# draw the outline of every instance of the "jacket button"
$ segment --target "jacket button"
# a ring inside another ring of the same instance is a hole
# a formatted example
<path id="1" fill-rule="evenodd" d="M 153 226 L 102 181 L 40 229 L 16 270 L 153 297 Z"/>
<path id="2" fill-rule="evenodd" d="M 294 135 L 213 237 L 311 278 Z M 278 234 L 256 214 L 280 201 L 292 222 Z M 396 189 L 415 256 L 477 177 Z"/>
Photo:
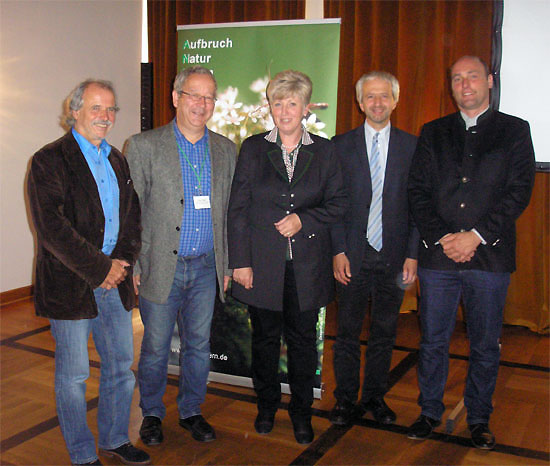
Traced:
<path id="1" fill-rule="evenodd" d="M 292 199 L 294 197 L 294 193 L 291 193 L 290 196 Z"/>
<path id="2" fill-rule="evenodd" d="M 461 203 L 460 206 L 461 210 L 462 209 L 466 207 L 466 204 L 465 203 Z"/>
<path id="3" fill-rule="evenodd" d="M 465 229 L 460 229 L 460 232 L 465 232 Z"/>
<path id="4" fill-rule="evenodd" d="M 286 213 L 287 215 L 290 214 L 290 211 L 287 210 Z"/>
<path id="5" fill-rule="evenodd" d="M 176 231 L 180 231 L 180 227 L 178 225 L 176 228 Z"/>
<path id="6" fill-rule="evenodd" d="M 177 255 L 178 251 L 177 253 L 177 250 L 173 250 L 173 254 L 176 255 Z"/>
<path id="7" fill-rule="evenodd" d="M 467 183 L 469 180 L 469 178 L 465 176 L 463 178 L 462 176 L 462 180 L 461 178 L 462 183 Z"/>

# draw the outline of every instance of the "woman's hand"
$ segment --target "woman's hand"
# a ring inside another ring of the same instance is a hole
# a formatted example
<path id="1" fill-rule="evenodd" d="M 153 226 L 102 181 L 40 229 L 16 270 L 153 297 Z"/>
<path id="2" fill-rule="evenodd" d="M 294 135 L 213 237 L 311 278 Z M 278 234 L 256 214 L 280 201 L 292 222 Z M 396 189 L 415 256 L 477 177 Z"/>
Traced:
<path id="1" fill-rule="evenodd" d="M 282 236 L 287 237 L 292 237 L 301 230 L 302 226 L 301 220 L 297 214 L 293 213 L 286 216 L 282 219 L 275 223 L 275 227 Z"/>
<path id="2" fill-rule="evenodd" d="M 253 271 L 251 267 L 246 267 L 242 268 L 237 268 L 233 269 L 233 275 L 232 277 L 234 281 L 242 286 L 246 289 L 251 289 L 253 286 Z"/>

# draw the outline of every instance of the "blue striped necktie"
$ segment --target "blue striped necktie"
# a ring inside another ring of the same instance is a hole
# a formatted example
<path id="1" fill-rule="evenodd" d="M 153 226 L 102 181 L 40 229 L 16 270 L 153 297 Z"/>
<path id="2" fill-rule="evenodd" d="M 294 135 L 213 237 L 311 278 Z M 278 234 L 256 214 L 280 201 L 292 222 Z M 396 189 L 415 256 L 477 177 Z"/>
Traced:
<path id="1" fill-rule="evenodd" d="M 370 244 L 376 251 L 380 251 L 382 248 L 382 204 L 383 182 L 381 161 L 379 145 L 378 141 L 379 133 L 374 134 L 372 146 L 369 162 L 371 175 L 372 189 L 372 196 L 368 220 L 367 238 Z"/>

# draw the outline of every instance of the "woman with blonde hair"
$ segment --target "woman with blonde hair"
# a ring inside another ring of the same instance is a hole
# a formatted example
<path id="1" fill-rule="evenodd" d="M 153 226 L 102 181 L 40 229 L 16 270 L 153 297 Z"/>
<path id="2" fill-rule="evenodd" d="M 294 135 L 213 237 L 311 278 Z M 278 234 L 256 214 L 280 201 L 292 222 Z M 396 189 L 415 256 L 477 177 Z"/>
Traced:
<path id="1" fill-rule="evenodd" d="M 268 84 L 267 97 L 275 126 L 271 132 L 251 136 L 242 145 L 233 181 L 228 212 L 228 233 L 229 265 L 233 270 L 233 297 L 248 305 L 252 327 L 252 378 L 257 395 L 258 413 L 254 426 L 258 433 L 267 434 L 272 430 L 281 395 L 278 373 L 281 334 L 285 339 L 288 350 L 288 379 L 291 391 L 289 410 L 297 442 L 304 444 L 312 442 L 314 435 L 311 423 L 311 407 L 313 400 L 313 387 L 317 362 L 316 327 L 319 308 L 329 303 L 334 295 L 331 246 L 329 226 L 340 219 L 347 205 L 340 168 L 331 142 L 307 132 L 302 124 L 312 93 L 312 83 L 308 76 L 298 71 L 288 70 L 277 74 Z"/>

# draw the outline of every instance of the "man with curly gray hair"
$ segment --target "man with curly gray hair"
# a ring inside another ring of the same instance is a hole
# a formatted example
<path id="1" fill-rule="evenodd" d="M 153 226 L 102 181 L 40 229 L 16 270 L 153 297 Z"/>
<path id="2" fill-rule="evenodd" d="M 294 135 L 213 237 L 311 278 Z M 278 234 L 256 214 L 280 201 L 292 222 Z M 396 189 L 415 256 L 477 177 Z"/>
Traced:
<path id="1" fill-rule="evenodd" d="M 101 360 L 98 413 L 99 450 L 102 455 L 119 458 L 126 464 L 149 464 L 149 455 L 131 445 L 128 435 L 129 416 L 135 381 L 131 366 L 133 362 L 133 332 L 131 311 L 135 303 L 132 282 L 132 268 L 140 249 L 140 209 L 126 160 L 118 150 L 107 143 L 105 137 L 113 127 L 118 109 L 112 84 L 107 81 L 90 79 L 78 84 L 67 100 L 69 107 L 62 120 L 71 128 L 64 136 L 41 149 L 33 156 L 28 181 L 30 207 L 37 235 L 37 253 L 34 297 L 37 315 L 49 318 L 52 334 L 56 342 L 55 359 L 55 395 L 59 422 L 72 464 L 101 464 L 97 455 L 94 437 L 87 424 L 86 381 L 90 374 L 88 350 L 88 340 L 91 332 Z"/>

